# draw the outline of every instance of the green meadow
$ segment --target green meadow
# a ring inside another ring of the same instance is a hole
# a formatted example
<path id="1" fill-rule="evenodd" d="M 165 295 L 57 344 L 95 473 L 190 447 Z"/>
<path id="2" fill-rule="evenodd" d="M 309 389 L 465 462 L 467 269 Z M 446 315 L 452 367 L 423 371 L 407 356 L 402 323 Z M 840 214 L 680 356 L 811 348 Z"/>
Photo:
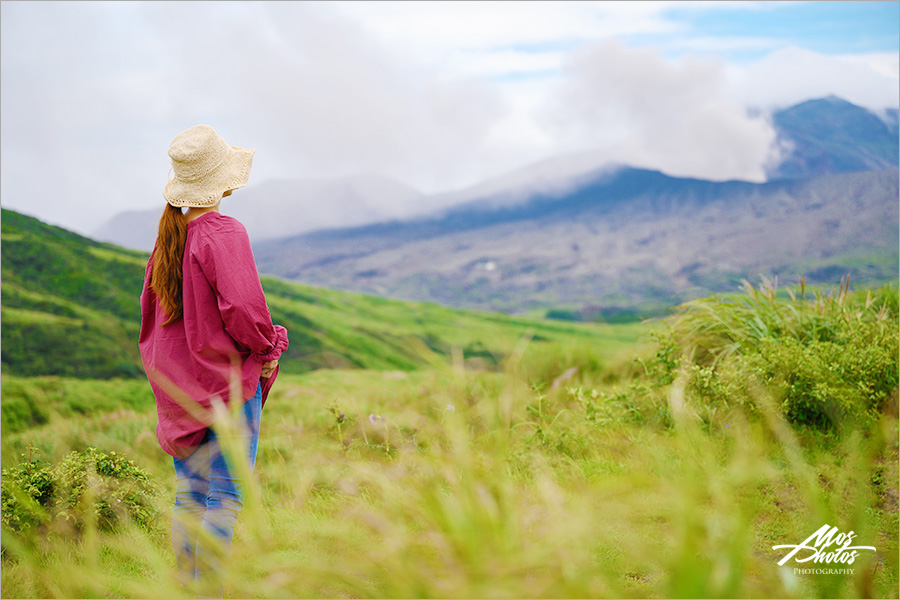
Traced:
<path id="1" fill-rule="evenodd" d="M 686 303 L 664 319 L 618 324 L 590 324 L 464 311 L 312 288 L 266 279 L 264 285 L 275 320 L 288 326 L 292 346 L 264 410 L 257 465 L 252 474 L 236 459 L 246 485 L 246 499 L 229 562 L 225 596 L 246 598 L 831 597 L 898 597 L 898 306 L 896 286 L 851 290 L 847 281 L 832 289 L 749 284 L 734 294 Z M 135 360 L 137 323 L 134 313 L 145 257 L 80 238 L 3 212 L 2 597 L 203 597 L 209 590 L 179 586 L 169 539 L 175 470 L 155 440 L 155 402 Z M 801 544 L 827 523 L 866 547 L 851 559 L 823 541 L 818 563 L 808 549 L 779 566 L 789 550 L 772 546 Z M 109 283 L 108 294 L 81 295 L 74 282 L 44 283 L 27 268 L 45 272 L 46 243 L 87 288 Z M 36 369 L 14 344 L 66 344 Z M 105 331 L 108 345 L 120 335 L 132 345 L 94 353 Z M 224 412 L 216 422 L 227 439 L 231 418 Z M 109 265 L 102 278 L 93 281 L 96 264 Z"/>
<path id="2" fill-rule="evenodd" d="M 2 211 L 2 364 L 4 374 L 24 376 L 50 375 L 99 379 L 143 377 L 137 345 L 140 322 L 139 302 L 147 256 L 94 241 L 9 210 Z M 598 348 L 595 328 L 585 324 L 448 308 L 436 304 L 398 301 L 307 286 L 264 277 L 263 284 L 274 321 L 288 327 L 291 343 L 283 361 L 283 372 L 300 373 L 322 368 L 413 369 L 426 365 L 420 350 L 422 346 L 449 359 L 453 348 L 461 349 L 469 362 L 495 367 L 525 334 L 542 348 L 551 348 L 560 344 L 590 346 L 594 354 L 613 354 L 633 341 L 639 328 L 636 320 L 606 330 Z"/>

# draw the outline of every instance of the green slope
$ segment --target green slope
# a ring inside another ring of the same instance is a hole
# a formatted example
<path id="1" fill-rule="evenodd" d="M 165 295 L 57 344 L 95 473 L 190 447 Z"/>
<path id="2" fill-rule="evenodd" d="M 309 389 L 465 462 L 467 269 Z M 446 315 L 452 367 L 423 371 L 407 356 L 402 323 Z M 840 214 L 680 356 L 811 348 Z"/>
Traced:
<path id="1" fill-rule="evenodd" d="M 9 210 L 2 210 L 2 373 L 23 376 L 53 375 L 90 378 L 142 376 L 137 344 L 140 323 L 139 298 L 147 255 L 94 241 Z M 605 326 L 513 317 L 501 314 L 464 311 L 426 303 L 406 302 L 306 286 L 265 277 L 263 283 L 274 321 L 287 326 L 292 344 L 282 361 L 283 371 L 296 373 L 322 368 L 413 369 L 430 361 L 448 359 L 456 347 L 470 364 L 490 368 L 510 353 L 525 334 L 533 340 L 529 352 L 538 356 L 551 346 L 585 347 L 594 358 L 611 356 L 635 341 L 640 325 Z"/>
<path id="2" fill-rule="evenodd" d="M 9 210 L 2 210 L 2 274 L 2 369 L 4 373 L 23 375 L 62 375 L 84 377 L 136 376 L 142 374 L 136 342 L 140 323 L 139 299 L 145 259 L 140 253 L 125 251 L 106 244 L 102 244 Z"/>

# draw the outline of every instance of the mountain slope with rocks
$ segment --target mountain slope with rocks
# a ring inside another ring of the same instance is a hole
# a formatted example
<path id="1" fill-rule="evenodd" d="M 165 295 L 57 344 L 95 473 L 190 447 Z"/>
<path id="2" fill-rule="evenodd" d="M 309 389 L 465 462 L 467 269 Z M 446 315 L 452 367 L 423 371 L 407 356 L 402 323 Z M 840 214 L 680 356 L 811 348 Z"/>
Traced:
<path id="1" fill-rule="evenodd" d="M 319 232 L 257 246 L 255 251 L 261 271 L 313 284 L 403 298 L 438 301 L 445 304 L 502 310 L 518 310 L 542 307 L 599 305 L 611 309 L 647 305 L 667 305 L 697 295 L 734 289 L 742 278 L 754 278 L 761 274 L 791 279 L 805 274 L 810 282 L 834 283 L 847 271 L 857 280 L 879 281 L 897 278 L 898 234 L 898 170 L 836 174 L 807 180 L 784 180 L 770 183 L 716 182 L 668 177 L 658 172 L 624 168 L 613 173 L 603 172 L 563 197 L 538 196 L 525 203 L 501 209 L 459 209 L 436 218 Z"/>

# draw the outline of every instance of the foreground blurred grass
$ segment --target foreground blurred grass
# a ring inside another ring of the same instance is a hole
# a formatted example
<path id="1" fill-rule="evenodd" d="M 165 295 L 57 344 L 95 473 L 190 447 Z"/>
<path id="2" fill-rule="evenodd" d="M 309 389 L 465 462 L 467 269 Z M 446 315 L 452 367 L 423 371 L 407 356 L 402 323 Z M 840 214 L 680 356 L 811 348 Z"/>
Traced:
<path id="1" fill-rule="evenodd" d="M 225 595 L 239 597 L 897 597 L 897 497 L 898 431 L 896 415 L 880 413 L 867 426 L 838 432 L 792 426 L 784 420 L 775 388 L 756 388 L 752 413 L 740 405 L 721 405 L 699 417 L 690 410 L 692 388 L 669 382 L 642 396 L 620 391 L 644 380 L 629 355 L 619 360 L 581 348 L 563 347 L 530 355 L 524 340 L 501 371 L 476 371 L 458 352 L 450 365 L 420 349 L 432 368 L 407 372 L 321 370 L 304 375 L 281 376 L 264 410 L 258 464 L 236 535 Z M 78 533 L 52 527 L 25 536 L 3 529 L 3 597 L 181 597 L 168 540 L 173 483 L 171 461 L 158 448 L 153 431 L 155 414 L 136 405 L 110 412 L 49 416 L 47 423 L 3 437 L 4 467 L 32 442 L 49 461 L 88 445 L 127 454 L 165 488 L 161 522 L 149 531 L 127 525 L 111 532 L 88 525 Z M 800 543 L 825 523 L 858 533 L 858 543 L 877 547 L 856 559 L 853 575 L 797 575 L 772 545 Z"/>

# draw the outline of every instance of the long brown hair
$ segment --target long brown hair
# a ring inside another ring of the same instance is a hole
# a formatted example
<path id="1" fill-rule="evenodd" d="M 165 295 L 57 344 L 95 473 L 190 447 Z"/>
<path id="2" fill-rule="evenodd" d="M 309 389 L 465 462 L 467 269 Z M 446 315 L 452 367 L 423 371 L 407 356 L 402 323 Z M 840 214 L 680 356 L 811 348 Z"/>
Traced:
<path id="1" fill-rule="evenodd" d="M 183 279 L 182 264 L 186 240 L 186 224 L 181 209 L 167 203 L 166 207 L 160 220 L 158 237 L 153 258 L 150 287 L 156 295 L 169 319 L 162 326 L 170 324 L 182 316 L 183 311 L 182 294 L 182 283 Z"/>

